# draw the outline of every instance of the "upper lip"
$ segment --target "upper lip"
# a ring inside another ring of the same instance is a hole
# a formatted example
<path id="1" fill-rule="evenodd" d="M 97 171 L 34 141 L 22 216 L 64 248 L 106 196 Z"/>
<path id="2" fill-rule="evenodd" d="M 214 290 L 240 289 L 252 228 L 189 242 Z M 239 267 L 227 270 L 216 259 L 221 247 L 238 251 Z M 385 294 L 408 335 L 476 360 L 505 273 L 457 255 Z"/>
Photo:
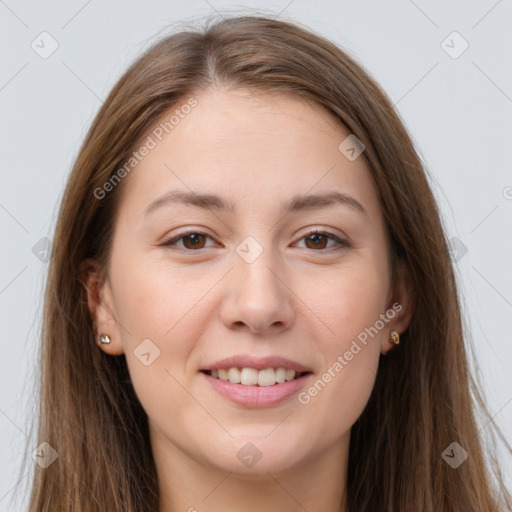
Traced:
<path id="1" fill-rule="evenodd" d="M 248 355 L 238 355 L 225 358 L 209 365 L 201 368 L 201 370 L 211 370 L 226 369 L 234 367 L 241 368 L 247 367 L 262 370 L 268 368 L 276 368 L 283 367 L 287 369 L 292 369 L 298 372 L 311 372 L 311 369 L 297 362 L 287 358 L 278 356 L 256 357 Z"/>

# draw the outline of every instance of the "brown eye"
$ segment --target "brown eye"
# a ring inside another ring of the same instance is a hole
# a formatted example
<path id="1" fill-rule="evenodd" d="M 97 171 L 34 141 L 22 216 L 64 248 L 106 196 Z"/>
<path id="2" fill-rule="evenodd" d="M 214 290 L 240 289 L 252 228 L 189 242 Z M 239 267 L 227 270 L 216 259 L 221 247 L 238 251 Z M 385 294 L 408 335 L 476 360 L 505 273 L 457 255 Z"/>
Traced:
<path id="1" fill-rule="evenodd" d="M 199 249 L 203 248 L 204 240 L 205 239 L 204 235 L 196 233 L 192 233 L 183 237 L 184 243 L 184 246 L 188 249 Z M 191 243 L 189 244 L 185 243 L 187 240 Z"/>
<path id="2" fill-rule="evenodd" d="M 315 231 L 306 234 L 301 240 L 305 240 L 305 247 L 309 249 L 327 252 L 329 249 L 336 250 L 350 247 L 349 242 L 340 238 L 334 234 L 329 232 Z M 329 241 L 335 242 L 329 247 L 327 245 Z"/>
<path id="3" fill-rule="evenodd" d="M 177 247 L 182 249 L 191 251 L 198 250 L 206 248 L 205 243 L 207 238 L 212 238 L 204 233 L 196 232 L 192 232 L 184 233 L 173 238 L 162 244 L 164 246 L 173 247 L 177 242 L 182 241 L 182 246 L 177 245 Z"/>
<path id="4" fill-rule="evenodd" d="M 326 247 L 327 239 L 326 235 L 319 233 L 314 233 L 305 237 L 307 247 L 313 249 L 323 249 Z M 308 246 L 308 242 L 311 242 L 312 246 Z"/>

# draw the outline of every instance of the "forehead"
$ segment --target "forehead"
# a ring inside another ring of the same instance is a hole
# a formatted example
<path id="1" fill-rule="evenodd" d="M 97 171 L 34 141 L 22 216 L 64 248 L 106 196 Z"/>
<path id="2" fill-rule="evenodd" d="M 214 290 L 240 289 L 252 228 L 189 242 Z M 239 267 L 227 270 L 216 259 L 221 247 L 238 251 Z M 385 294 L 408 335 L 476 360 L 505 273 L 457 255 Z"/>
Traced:
<path id="1" fill-rule="evenodd" d="M 373 183 L 362 157 L 350 161 L 337 148 L 350 134 L 337 118 L 324 107 L 293 95 L 280 93 L 264 94 L 242 89 L 213 89 L 203 93 L 182 98 L 142 140 L 139 147 L 146 143 L 151 148 L 134 168 L 124 186 L 122 203 L 129 201 L 130 208 L 142 211 L 156 197 L 169 190 L 197 191 L 214 193 L 244 204 L 261 208 L 270 201 L 280 205 L 283 199 L 300 194 L 338 190 L 360 198 L 370 212 L 377 214 L 378 207 Z M 193 108 L 182 107 L 193 103 L 191 98 L 196 102 Z"/>

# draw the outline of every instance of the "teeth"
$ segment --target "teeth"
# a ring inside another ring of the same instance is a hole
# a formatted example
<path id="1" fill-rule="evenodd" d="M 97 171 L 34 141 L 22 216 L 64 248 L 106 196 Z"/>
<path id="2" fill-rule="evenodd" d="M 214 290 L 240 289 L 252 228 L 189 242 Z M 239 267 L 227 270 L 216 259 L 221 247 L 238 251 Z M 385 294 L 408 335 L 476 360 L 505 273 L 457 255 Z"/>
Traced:
<path id="1" fill-rule="evenodd" d="M 233 367 L 228 369 L 228 378 L 229 382 L 236 383 L 240 383 L 241 379 L 241 373 L 238 369 L 238 368 Z"/>
<path id="2" fill-rule="evenodd" d="M 281 383 L 285 382 L 286 378 L 286 373 L 287 373 L 286 369 L 281 367 L 282 368 L 277 368 L 275 372 L 275 378 L 276 382 Z"/>
<path id="3" fill-rule="evenodd" d="M 256 385 L 258 381 L 258 370 L 251 368 L 242 368 L 241 373 L 241 379 L 240 383 L 244 385 Z"/>
<path id="4" fill-rule="evenodd" d="M 211 376 L 215 378 L 233 383 L 251 386 L 259 385 L 260 386 L 271 386 L 275 384 L 293 380 L 296 375 L 295 370 L 289 369 L 283 367 L 275 368 L 268 368 L 259 371 L 253 368 L 247 367 L 241 369 L 234 367 L 226 369 L 211 370 Z"/>
<path id="5" fill-rule="evenodd" d="M 258 385 L 261 386 L 271 386 L 275 384 L 276 382 L 276 377 L 274 369 L 270 368 L 269 369 L 265 369 L 258 372 Z"/>
<path id="6" fill-rule="evenodd" d="M 295 376 L 295 372 L 294 370 L 286 369 L 285 378 L 286 381 L 293 380 L 293 379 Z"/>

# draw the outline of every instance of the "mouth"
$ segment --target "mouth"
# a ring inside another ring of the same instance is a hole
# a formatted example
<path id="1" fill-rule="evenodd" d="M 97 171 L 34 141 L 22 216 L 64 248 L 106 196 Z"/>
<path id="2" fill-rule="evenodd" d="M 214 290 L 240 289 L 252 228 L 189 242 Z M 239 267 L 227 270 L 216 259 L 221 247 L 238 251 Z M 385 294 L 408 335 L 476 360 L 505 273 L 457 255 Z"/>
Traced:
<path id="1" fill-rule="evenodd" d="M 270 387 L 300 379 L 313 373 L 310 371 L 304 371 L 300 372 L 282 367 L 276 368 L 268 368 L 261 370 L 245 367 L 242 368 L 234 367 L 209 370 L 200 370 L 200 372 L 206 374 L 214 379 L 250 387 Z"/>

